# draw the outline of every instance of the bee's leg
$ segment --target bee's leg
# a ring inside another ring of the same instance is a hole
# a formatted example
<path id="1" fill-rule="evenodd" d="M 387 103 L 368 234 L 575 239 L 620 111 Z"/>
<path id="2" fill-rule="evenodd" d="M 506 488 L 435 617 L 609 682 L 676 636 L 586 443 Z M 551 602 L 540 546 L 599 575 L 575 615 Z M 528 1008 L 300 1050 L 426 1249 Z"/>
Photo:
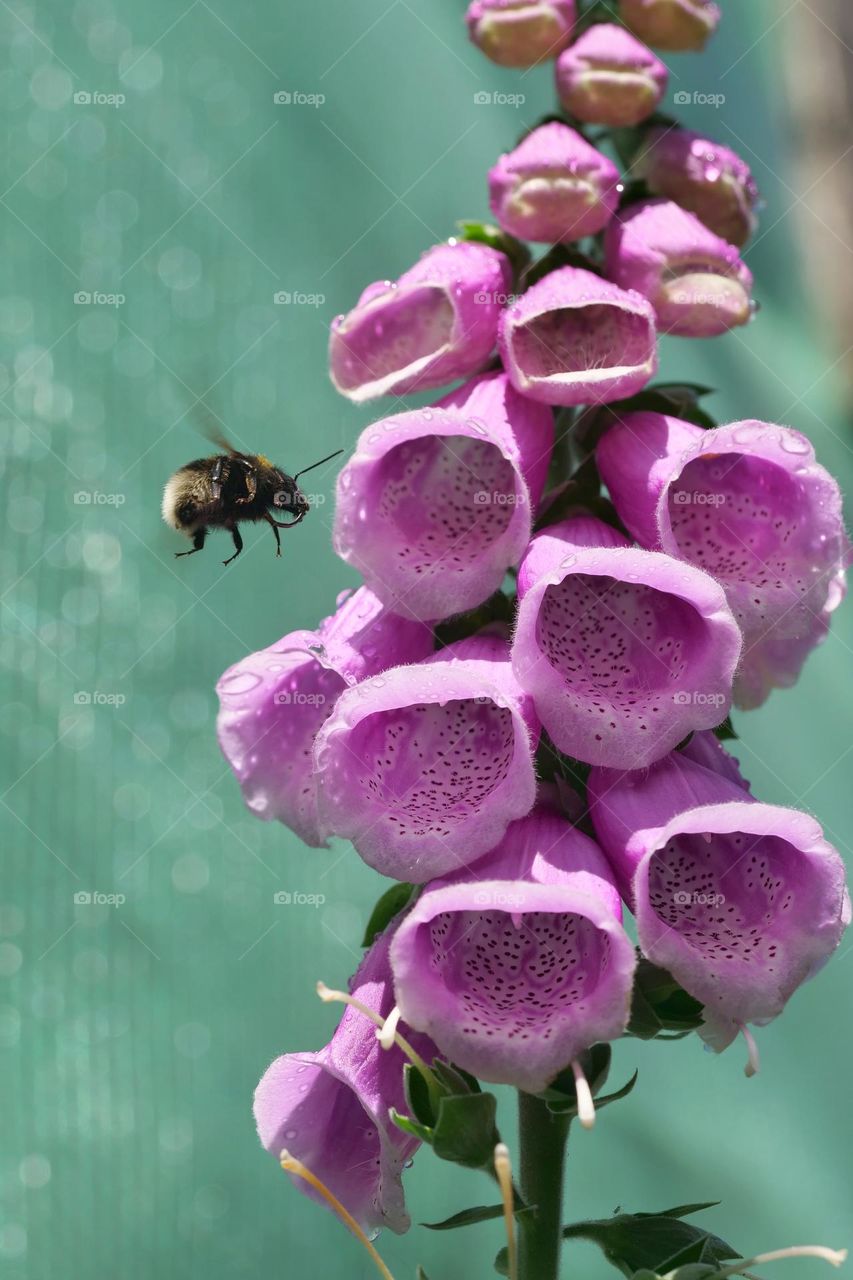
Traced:
<path id="1" fill-rule="evenodd" d="M 207 532 L 206 528 L 203 527 L 196 530 L 193 536 L 193 548 L 188 551 L 175 553 L 176 558 L 190 555 L 202 550 L 205 544 L 205 540 Z"/>
<path id="2" fill-rule="evenodd" d="M 241 552 L 243 548 L 243 541 L 238 529 L 235 525 L 231 530 L 232 537 L 235 548 L 234 554 L 223 562 L 224 566 L 230 564 Z"/>
<path id="3" fill-rule="evenodd" d="M 273 530 L 277 546 L 277 550 L 276 553 L 277 557 L 281 557 L 281 547 L 280 536 L 277 524 L 267 513 L 264 517 L 268 524 L 269 523 Z"/>
<path id="4" fill-rule="evenodd" d="M 302 522 L 308 512 L 300 511 L 293 520 L 286 522 L 275 521 L 271 516 L 266 516 L 270 523 L 280 529 L 287 529 L 295 526 Z"/>

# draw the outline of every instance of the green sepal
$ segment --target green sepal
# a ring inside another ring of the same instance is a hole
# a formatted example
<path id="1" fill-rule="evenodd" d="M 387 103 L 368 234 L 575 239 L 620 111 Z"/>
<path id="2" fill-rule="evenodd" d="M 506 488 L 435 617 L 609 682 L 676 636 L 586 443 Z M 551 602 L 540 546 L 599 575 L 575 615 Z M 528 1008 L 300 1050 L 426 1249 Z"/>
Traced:
<path id="1" fill-rule="evenodd" d="M 467 1093 L 481 1093 L 481 1087 L 479 1081 L 469 1073 L 452 1064 L 437 1058 L 432 1065 L 434 1073 L 443 1089 L 449 1094 L 463 1095 Z"/>
<path id="2" fill-rule="evenodd" d="M 496 623 L 511 624 L 513 619 L 513 603 L 503 591 L 498 590 L 480 605 L 469 611 L 454 616 L 436 625 L 434 631 L 436 646 L 440 649 L 458 641 L 470 637 L 489 625 Z"/>
<path id="3" fill-rule="evenodd" d="M 400 1130 L 426 1144 L 432 1144 L 432 1129 L 428 1126 L 420 1124 L 393 1108 L 389 1108 L 389 1114 L 392 1121 Z"/>
<path id="4" fill-rule="evenodd" d="M 374 906 L 367 924 L 361 946 L 370 947 L 377 936 L 381 934 L 394 917 L 407 907 L 420 890 L 417 886 L 402 882 L 393 884 L 379 899 Z"/>
<path id="5" fill-rule="evenodd" d="M 501 1140 L 495 1123 L 497 1103 L 493 1093 L 481 1093 L 445 1096 L 440 1099 L 438 1115 L 432 1134 L 433 1149 L 440 1158 L 466 1167 L 492 1173 L 495 1147 Z"/>
<path id="6" fill-rule="evenodd" d="M 436 1119 L 427 1083 L 420 1071 L 410 1063 L 406 1063 L 403 1068 L 405 1098 L 410 1112 L 417 1122 L 423 1126 L 432 1127 Z"/>
<path id="7" fill-rule="evenodd" d="M 608 406 L 619 418 L 630 412 L 649 411 L 676 417 L 707 429 L 713 429 L 718 425 L 714 418 L 698 405 L 701 398 L 712 393 L 712 389 L 697 384 L 681 383 L 660 383 L 647 388 L 633 396 Z"/>
<path id="8" fill-rule="evenodd" d="M 639 956 L 635 974 L 630 1017 L 627 1030 L 627 1035 L 646 1040 L 655 1038 L 663 1032 L 674 1032 L 680 1035 L 689 1033 L 702 1025 L 703 1005 L 685 991 L 665 969 L 655 965 L 643 956 Z"/>
<path id="9" fill-rule="evenodd" d="M 738 735 L 733 726 L 730 714 L 723 722 L 715 727 L 713 731 L 719 741 L 724 741 L 738 740 Z"/>
<path id="10" fill-rule="evenodd" d="M 512 264 L 515 278 L 519 277 L 529 264 L 531 257 L 530 252 L 524 244 L 495 225 L 472 220 L 462 220 L 457 223 L 459 230 L 458 239 L 465 242 L 472 242 L 484 244 L 505 254 Z"/>

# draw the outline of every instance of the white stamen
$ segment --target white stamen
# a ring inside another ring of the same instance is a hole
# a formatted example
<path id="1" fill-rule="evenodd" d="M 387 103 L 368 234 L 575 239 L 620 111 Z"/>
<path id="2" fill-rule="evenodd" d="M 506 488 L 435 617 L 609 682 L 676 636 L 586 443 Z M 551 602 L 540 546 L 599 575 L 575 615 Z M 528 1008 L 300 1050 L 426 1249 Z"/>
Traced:
<path id="1" fill-rule="evenodd" d="M 314 1188 L 366 1250 L 375 1264 L 383 1280 L 393 1280 L 392 1275 L 375 1248 L 355 1219 L 319 1177 L 284 1148 L 279 1157 L 281 1168 L 292 1175 L 305 1181 Z"/>
<path id="2" fill-rule="evenodd" d="M 847 1249 L 833 1250 L 823 1246 L 793 1246 L 788 1248 L 765 1253 L 748 1260 L 739 1260 L 737 1264 L 720 1269 L 714 1276 L 714 1280 L 725 1280 L 725 1277 L 741 1275 L 746 1267 L 750 1267 L 788 1258 L 805 1257 L 814 1257 L 825 1261 L 836 1267 L 840 1267 L 846 1260 L 848 1255 Z"/>
<path id="3" fill-rule="evenodd" d="M 398 1047 L 423 1077 L 436 1106 L 438 1102 L 438 1088 L 436 1079 L 429 1066 L 397 1029 L 400 1013 L 397 1006 L 386 1019 L 365 1004 L 346 992 L 328 988 L 324 982 L 318 981 L 316 985 L 317 996 L 325 1003 L 339 1002 L 350 1006 L 373 1022 L 377 1029 L 377 1037 L 384 1048 L 390 1048 L 393 1043 Z M 387 1045 L 384 1036 L 388 1039 Z"/>
<path id="4" fill-rule="evenodd" d="M 514 1206 L 514 1195 L 511 1160 L 508 1147 L 503 1143 L 498 1143 L 494 1150 L 494 1167 L 501 1191 L 507 1240 L 508 1262 L 508 1272 L 509 1280 L 517 1280 L 517 1255 L 515 1233 Z"/>
<path id="5" fill-rule="evenodd" d="M 389 1051 L 395 1042 L 397 1028 L 401 1015 L 401 1010 L 396 1004 L 386 1019 L 382 1027 L 377 1029 L 376 1036 L 382 1048 Z"/>
<path id="6" fill-rule="evenodd" d="M 739 1028 L 744 1037 L 748 1051 L 748 1060 L 743 1072 L 747 1078 L 751 1078 L 759 1072 L 760 1068 L 760 1060 L 758 1046 L 746 1023 L 738 1023 Z"/>
<path id="7" fill-rule="evenodd" d="M 578 1117 L 582 1127 L 589 1130 L 593 1128 L 595 1121 L 595 1110 L 593 1098 L 590 1087 L 579 1061 L 577 1059 L 572 1061 L 571 1065 L 574 1077 L 578 1110 Z"/>

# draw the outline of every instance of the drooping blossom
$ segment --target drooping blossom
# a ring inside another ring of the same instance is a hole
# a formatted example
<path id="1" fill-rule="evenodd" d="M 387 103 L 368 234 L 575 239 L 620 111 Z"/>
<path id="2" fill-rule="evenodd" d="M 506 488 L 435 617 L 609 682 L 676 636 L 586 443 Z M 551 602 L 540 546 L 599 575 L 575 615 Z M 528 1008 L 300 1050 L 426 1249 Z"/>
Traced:
<path id="1" fill-rule="evenodd" d="M 619 0 L 619 14 L 624 24 L 642 40 L 659 48 L 672 51 L 701 50 L 716 29 L 721 17 L 720 7 L 711 0 Z"/>
<path id="2" fill-rule="evenodd" d="M 605 245 L 606 272 L 620 287 L 637 291 L 653 302 L 658 328 L 663 333 L 692 338 L 713 337 L 748 322 L 752 315 L 751 293 L 753 277 L 734 246 L 709 230 L 698 218 L 671 200 L 659 199 L 634 204 L 608 227 Z"/>
<path id="3" fill-rule="evenodd" d="M 654 112 L 665 93 L 668 77 L 667 67 L 646 45 L 623 27 L 610 23 L 595 23 L 559 55 L 555 69 L 557 93 L 562 104 L 572 115 L 583 122 L 614 127 L 629 127 L 639 123 Z"/>
<path id="4" fill-rule="evenodd" d="M 570 756 L 588 762 L 624 768 L 643 768 L 664 755 L 694 729 L 713 727 L 724 719 L 731 705 L 732 682 L 741 649 L 741 637 L 721 587 L 706 573 L 672 557 L 634 547 L 613 528 L 594 518 L 574 517 L 534 537 L 518 573 L 519 611 L 512 651 L 513 670 L 521 686 L 531 693 L 539 716 L 554 745 Z"/>
<path id="5" fill-rule="evenodd" d="M 501 156 L 489 172 L 490 207 L 502 228 L 519 239 L 549 243 L 567 243 L 598 232 L 606 226 L 616 210 L 619 200 L 619 174 L 613 162 L 587 142 L 577 131 L 557 120 L 534 128 L 514 150 Z"/>
<path id="6" fill-rule="evenodd" d="M 577 17 L 576 0 L 473 0 L 465 15 L 471 40 L 494 62 L 505 67 L 526 68 L 555 57 L 569 43 Z"/>
<path id="7" fill-rule="evenodd" d="M 313 773 L 312 754 L 314 739 L 343 689 L 389 666 L 425 658 L 435 647 L 431 630 L 420 622 L 393 614 L 365 587 L 339 596 L 337 611 L 314 631 L 293 631 L 264 650 L 250 654 L 227 670 L 216 685 L 221 705 L 217 723 L 220 746 L 240 784 L 246 804 L 253 813 L 266 820 L 276 819 L 288 826 L 309 846 L 320 847 L 325 843 L 318 827 L 316 783 Z"/>
<path id="8" fill-rule="evenodd" d="M 482 1079 L 537 1092 L 591 1044 L 621 1036 L 627 1022 L 635 959 L 633 947 L 621 925 L 621 904 L 608 865 L 596 845 L 546 802 L 510 826 L 497 846 L 471 868 L 428 884 L 395 935 L 391 955 L 397 1001 L 408 1024 L 427 1032 L 444 1055 Z"/>
<path id="9" fill-rule="evenodd" d="M 534 754 L 540 729 L 530 698 L 520 689 L 512 673 L 507 642 L 502 636 L 481 634 L 447 647 L 422 663 L 391 669 L 344 692 L 318 736 L 315 748 L 315 765 L 319 782 L 321 821 L 328 832 L 351 840 L 363 860 L 385 875 L 418 884 L 472 862 L 499 842 L 510 822 L 528 813 L 535 800 Z"/>
<path id="10" fill-rule="evenodd" d="M 373 591 L 398 613 L 434 620 L 475 607 L 499 588 L 508 567 L 523 555 L 547 471 L 554 439 L 551 411 L 518 395 L 502 372 L 477 377 L 430 408 L 399 413 L 364 430 L 353 456 L 339 474 L 334 539 L 338 554 L 361 573 Z"/>
<path id="11" fill-rule="evenodd" d="M 807 655 L 828 633 L 830 615 L 843 599 L 851 547 L 844 529 L 838 484 L 817 462 L 809 440 L 789 428 L 752 420 L 705 431 L 693 424 L 655 413 L 628 414 L 605 434 L 596 451 L 599 469 L 624 524 L 644 546 L 660 549 L 707 571 L 721 583 L 744 636 L 744 650 L 735 685 L 735 702 L 744 709 L 759 706 L 774 688 L 795 684 Z"/>
<path id="12" fill-rule="evenodd" d="M 650 131 L 634 164 L 634 172 L 644 179 L 653 193 L 668 198 L 697 215 L 706 226 L 729 243 L 739 247 L 745 244 L 754 230 L 757 222 L 758 189 L 747 163 L 731 149 L 698 133 L 670 126 L 661 126 Z"/>
<path id="13" fill-rule="evenodd" d="M 550 404 L 573 405 L 608 402 L 630 396 L 643 388 L 657 371 L 658 359 L 654 311 L 648 300 L 634 290 L 627 291 L 585 269 L 568 266 L 556 270 L 537 282 L 501 316 L 499 347 L 504 365 L 514 387 L 527 397 Z"/>
<path id="14" fill-rule="evenodd" d="M 750 795 L 733 762 L 711 734 L 697 734 L 684 750 L 673 752 L 646 771 L 626 773 L 594 767 L 588 783 L 592 818 L 597 834 L 635 914 L 640 946 L 646 957 L 670 971 L 683 988 L 704 1005 L 703 1037 L 722 1050 L 747 1023 L 764 1024 L 779 1014 L 795 989 L 821 967 L 837 945 L 851 915 L 842 860 L 811 816 L 793 809 L 760 803 Z"/>
<path id="15" fill-rule="evenodd" d="M 453 241 L 433 247 L 395 282 L 381 281 L 367 286 L 353 310 L 333 322 L 330 333 L 329 358 L 330 375 L 337 390 L 357 404 L 389 393 L 398 395 L 440 387 L 477 371 L 494 350 L 498 318 L 511 289 L 512 271 L 508 256 L 485 244 Z"/>
<path id="16" fill-rule="evenodd" d="M 287 1053 L 275 1059 L 261 1078 L 254 1095 L 254 1115 L 261 1144 L 277 1158 L 285 1148 L 323 1182 L 368 1234 L 384 1227 L 401 1234 L 410 1226 L 403 1195 L 401 1173 L 420 1143 L 398 1128 L 389 1117 L 390 1107 L 406 1113 L 403 1068 L 407 1059 L 396 1045 L 386 1050 L 378 1043 L 375 1023 L 356 1008 L 348 1005 L 329 1043 L 317 1052 Z M 395 1006 L 389 960 L 390 928 L 374 942 L 349 985 L 352 996 L 384 1020 Z M 423 1057 L 433 1058 L 433 1047 L 424 1036 L 414 1034 L 406 1038 Z M 302 1179 L 292 1179 L 296 1188 L 323 1204 L 314 1190 Z"/>

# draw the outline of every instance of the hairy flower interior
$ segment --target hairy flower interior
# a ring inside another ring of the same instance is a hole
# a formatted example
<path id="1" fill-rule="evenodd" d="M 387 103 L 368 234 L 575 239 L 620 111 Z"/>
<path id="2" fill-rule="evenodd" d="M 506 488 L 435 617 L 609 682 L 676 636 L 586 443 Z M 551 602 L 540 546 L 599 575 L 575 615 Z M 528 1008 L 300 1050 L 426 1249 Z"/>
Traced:
<path id="1" fill-rule="evenodd" d="M 815 557 L 811 504 L 804 486 L 781 467 L 754 456 L 733 453 L 698 458 L 688 463 L 668 493 L 668 513 L 678 555 L 712 574 L 726 586 L 739 588 L 729 596 L 733 610 L 745 629 L 754 629 L 756 620 L 771 622 L 790 610 L 793 601 L 807 596 L 811 588 L 820 588 L 820 570 Z"/>
<path id="2" fill-rule="evenodd" d="M 736 833 L 728 834 L 680 834 L 652 857 L 649 873 L 649 902 L 660 922 L 680 935 L 709 967 L 708 976 L 710 980 L 738 965 L 764 969 L 769 975 L 785 964 L 784 940 L 798 928 L 807 929 L 811 896 L 803 884 L 802 855 L 780 837 Z"/>
<path id="3" fill-rule="evenodd" d="M 598 372 L 608 376 L 614 369 L 631 369 L 647 364 L 653 343 L 647 319 L 605 302 L 585 306 L 557 309 L 532 318 L 515 330 L 514 341 L 518 361 L 530 376 L 542 378 L 563 374 L 576 374 L 588 377 Z"/>
<path id="4" fill-rule="evenodd" d="M 336 378 L 340 386 L 348 389 L 376 381 L 398 371 L 402 376 L 414 364 L 440 353 L 451 339 L 455 316 L 453 306 L 444 288 L 430 284 L 416 287 L 402 287 L 391 301 L 383 297 L 381 304 L 369 305 L 349 319 L 344 335 L 339 336 L 333 355 Z"/>
<path id="5" fill-rule="evenodd" d="M 565 697 L 576 707 L 588 713 L 596 741 L 617 736 L 628 723 L 654 735 L 656 716 L 672 714 L 673 696 L 685 689 L 685 675 L 689 675 L 688 658 L 700 658 L 708 646 L 708 634 L 702 619 L 690 604 L 675 596 L 638 583 L 617 580 L 612 577 L 572 573 L 545 591 L 537 620 L 536 643 L 565 683 Z"/>
<path id="6" fill-rule="evenodd" d="M 395 560 L 416 575 L 464 573 L 484 548 L 492 546 L 506 532 L 520 497 L 516 472 L 497 446 L 486 440 L 471 437 L 427 435 L 392 448 L 377 465 L 372 491 L 375 505 L 370 517 Z"/>
<path id="7" fill-rule="evenodd" d="M 514 727 L 511 712 L 485 698 L 451 700 L 444 704 L 424 703 L 368 716 L 353 730 L 348 747 L 358 762 L 361 786 L 401 836 L 448 835 L 456 825 L 473 817 L 504 783 L 511 767 L 514 747 Z"/>
<path id="8" fill-rule="evenodd" d="M 431 920 L 423 957 L 456 1004 L 455 1022 L 466 1037 L 549 1040 L 572 1014 L 581 1015 L 608 967 L 611 946 L 608 937 L 587 919 L 574 913 L 530 912 L 513 916 L 509 910 L 464 911 L 443 913 Z M 512 896 L 512 884 L 507 885 L 508 896 Z"/>

